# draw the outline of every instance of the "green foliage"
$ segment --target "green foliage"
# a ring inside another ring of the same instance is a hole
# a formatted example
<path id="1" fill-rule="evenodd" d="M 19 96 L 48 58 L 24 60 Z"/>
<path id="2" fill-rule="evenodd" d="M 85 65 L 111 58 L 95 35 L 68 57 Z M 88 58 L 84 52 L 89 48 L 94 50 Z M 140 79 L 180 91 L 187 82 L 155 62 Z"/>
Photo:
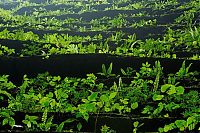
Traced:
<path id="1" fill-rule="evenodd" d="M 14 114 L 15 113 L 8 109 L 0 109 L 0 118 L 3 118 L 2 125 L 3 126 L 8 124 L 8 125 L 12 127 L 10 128 L 13 128 L 15 124 L 15 119 L 12 117 Z"/>
<path id="2" fill-rule="evenodd" d="M 131 83 L 124 83 L 121 76 L 118 79 L 118 83 L 115 82 L 111 85 L 106 85 L 93 74 L 88 74 L 86 78 L 77 78 L 67 77 L 63 79 L 59 76 L 52 76 L 47 73 L 41 74 L 34 78 L 29 78 L 25 75 L 21 85 L 15 85 L 8 80 L 8 76 L 0 76 L 1 95 L 1 99 L 8 100 L 8 105 L 1 107 L 1 112 L 7 112 L 2 114 L 1 115 L 0 122 L 5 125 L 10 125 L 12 129 L 15 124 L 13 116 L 14 116 L 14 112 L 18 111 L 26 113 L 25 119 L 23 121 L 25 131 L 50 131 L 54 130 L 61 131 L 80 131 L 83 125 L 81 121 L 89 121 L 91 114 L 112 113 L 119 115 L 129 116 L 136 112 L 139 117 L 152 118 L 171 118 L 180 110 L 181 110 L 177 115 L 183 115 L 186 120 L 179 119 L 182 121 L 175 121 L 166 125 L 159 129 L 160 132 L 164 132 L 173 131 L 177 129 L 183 131 L 191 131 L 196 130 L 199 120 L 199 96 L 197 91 L 193 91 L 185 92 L 185 86 L 177 86 L 177 82 L 172 79 L 169 80 L 169 75 L 163 74 L 161 65 L 157 61 L 153 67 L 148 63 L 143 64 L 140 70 L 133 73 L 133 69 L 129 68 L 125 73 L 130 72 L 130 76 L 137 74 L 132 79 Z M 49 114 L 57 112 L 62 113 L 69 113 L 71 115 L 66 121 L 55 123 L 54 116 Z M 108 71 L 105 66 L 104 72 L 112 74 L 112 64 Z M 134 132 L 137 131 L 141 124 L 137 124 L 137 121 L 134 125 Z M 16 93 L 12 93 L 13 89 L 17 89 Z M 170 83 L 163 83 L 168 79 Z M 173 74 L 171 77 L 176 78 Z M 152 73 L 157 72 L 157 75 Z M 41 115 L 34 115 L 38 113 Z M 155 81 L 152 80 L 153 77 Z"/>
<path id="3" fill-rule="evenodd" d="M 161 87 L 161 92 L 164 93 L 165 92 L 170 95 L 175 94 L 179 95 L 184 94 L 184 89 L 185 91 L 184 87 L 180 86 L 176 87 L 175 85 L 167 84 L 163 85 Z"/>
<path id="4" fill-rule="evenodd" d="M 48 110 L 47 109 L 43 112 L 42 119 L 42 123 L 39 123 L 38 125 L 41 131 L 50 131 L 50 130 L 52 126 L 56 126 L 57 125 L 53 124 L 52 119 L 53 121 L 53 116 L 52 116 L 48 118 L 48 117 L 47 113 L 48 115 Z"/>
<path id="5" fill-rule="evenodd" d="M 137 133 L 138 128 L 139 128 L 145 124 L 143 123 L 141 123 L 141 124 L 137 121 L 133 123 L 134 129 L 133 128 L 133 133 Z"/>
<path id="6" fill-rule="evenodd" d="M 57 127 L 56 132 L 62 132 L 65 124 L 71 123 L 75 121 L 77 119 L 68 119 L 64 121 Z"/>
<path id="7" fill-rule="evenodd" d="M 154 94 L 153 96 L 153 100 L 156 101 L 162 100 L 164 97 L 164 95 L 160 95 Z"/>
<path id="8" fill-rule="evenodd" d="M 132 75 L 134 71 L 131 67 L 127 67 L 126 70 L 122 69 L 123 68 L 120 69 L 122 74 L 125 76 L 129 77 L 132 76 Z"/>
<path id="9" fill-rule="evenodd" d="M 96 73 L 98 74 L 106 77 L 107 78 L 115 76 L 115 74 L 112 74 L 112 72 L 113 66 L 111 62 L 108 69 L 107 70 L 105 64 L 102 64 L 102 72 Z"/>
<path id="10" fill-rule="evenodd" d="M 176 74 L 177 77 L 181 79 L 186 78 L 187 78 L 192 74 L 194 73 L 190 72 L 189 73 L 189 68 L 190 68 L 192 64 L 188 64 L 190 65 L 187 67 L 185 65 L 185 60 L 182 64 L 182 66 L 178 72 Z"/>
<path id="11" fill-rule="evenodd" d="M 8 47 L 0 45 L 0 56 L 11 55 L 15 53 L 15 49 L 9 49 Z"/>
<path id="12" fill-rule="evenodd" d="M 25 120 L 21 121 L 25 124 L 27 124 L 25 125 L 29 128 L 27 129 L 31 129 L 32 128 L 33 130 L 34 126 L 37 126 L 37 121 L 38 117 L 36 116 L 32 116 L 26 115 L 25 118 Z"/>
<path id="13" fill-rule="evenodd" d="M 115 131 L 109 127 L 105 125 L 103 126 L 101 126 L 101 133 L 116 133 L 116 131 Z"/>
<path id="14" fill-rule="evenodd" d="M 199 115 L 195 115 L 195 116 L 188 117 L 187 120 L 177 120 L 173 123 L 171 123 L 167 125 L 164 126 L 164 128 L 159 128 L 159 132 L 166 132 L 173 131 L 173 130 L 178 128 L 180 132 L 187 131 L 192 131 L 196 127 L 198 122 L 196 121 L 199 120 Z"/>

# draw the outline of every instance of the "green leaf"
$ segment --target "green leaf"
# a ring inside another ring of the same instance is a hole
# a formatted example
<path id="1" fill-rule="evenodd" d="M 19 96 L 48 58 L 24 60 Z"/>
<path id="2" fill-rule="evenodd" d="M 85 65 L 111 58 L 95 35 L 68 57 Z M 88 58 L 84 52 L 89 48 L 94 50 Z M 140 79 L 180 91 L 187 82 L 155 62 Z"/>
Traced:
<path id="1" fill-rule="evenodd" d="M 107 73 L 105 65 L 106 64 L 102 64 L 102 70 L 103 74 L 105 74 L 106 76 Z"/>
<path id="2" fill-rule="evenodd" d="M 65 123 L 63 122 L 57 127 L 56 132 L 62 132 L 63 128 Z"/>
<path id="3" fill-rule="evenodd" d="M 138 108 L 138 102 L 135 102 L 131 104 L 131 107 L 134 111 L 134 109 Z"/>
<path id="4" fill-rule="evenodd" d="M 153 96 L 153 100 L 156 101 L 162 100 L 164 96 L 165 95 L 161 95 L 155 94 Z"/>
<path id="5" fill-rule="evenodd" d="M 171 130 L 171 127 L 169 125 L 165 125 L 164 128 L 164 132 L 167 132 Z"/>
<path id="6" fill-rule="evenodd" d="M 8 124 L 8 120 L 9 122 L 8 118 L 5 118 L 3 121 L 2 125 L 4 125 Z"/>
<path id="7" fill-rule="evenodd" d="M 189 125 L 188 126 L 189 131 L 194 130 L 196 125 L 197 124 L 193 123 Z"/>
<path id="8" fill-rule="evenodd" d="M 117 94 L 117 92 L 112 92 L 109 97 L 110 100 L 114 98 L 115 98 L 115 97 Z"/>
<path id="9" fill-rule="evenodd" d="M 54 117 L 55 116 L 51 116 L 51 117 L 47 119 L 47 123 L 52 123 L 52 121 Z"/>
<path id="10" fill-rule="evenodd" d="M 107 75 L 108 73 L 110 75 L 112 72 L 112 63 L 110 63 L 110 65 L 107 71 Z"/>
<path id="11" fill-rule="evenodd" d="M 187 73 L 188 73 L 190 68 L 192 64 L 191 62 L 188 67 L 187 67 L 185 71 L 187 75 Z"/>
<path id="12" fill-rule="evenodd" d="M 184 131 L 186 129 L 184 127 L 180 127 L 180 131 Z"/>
<path id="13" fill-rule="evenodd" d="M 95 103 L 87 103 L 86 106 L 87 111 L 92 112 L 96 110 L 96 108 Z"/>
<path id="14" fill-rule="evenodd" d="M 31 122 L 29 120 L 27 123 L 27 127 L 30 128 L 31 128 Z"/>
<path id="15" fill-rule="evenodd" d="M 89 97 L 88 95 L 88 100 L 91 101 L 96 101 L 97 95 L 98 97 L 98 92 L 96 92 L 92 93 Z"/>
<path id="16" fill-rule="evenodd" d="M 28 120 L 22 120 L 23 123 L 26 124 L 28 123 Z"/>
<path id="17" fill-rule="evenodd" d="M 50 92 L 49 93 L 47 96 L 51 98 L 53 98 L 53 94 L 54 93 Z"/>
<path id="18" fill-rule="evenodd" d="M 185 91 L 184 87 L 180 86 L 177 86 L 179 87 L 176 87 L 177 93 L 179 95 L 184 94 L 184 89 Z"/>
<path id="19" fill-rule="evenodd" d="M 82 128 L 82 124 L 80 122 L 77 124 L 77 128 L 79 132 Z"/>
<path id="20" fill-rule="evenodd" d="M 67 99 L 68 98 L 68 94 L 66 92 L 62 92 L 62 95 L 61 95 L 63 99 Z"/>
<path id="21" fill-rule="evenodd" d="M 83 116 L 83 117 L 87 122 L 89 118 L 89 114 L 88 113 L 84 113 Z"/>
<path id="22" fill-rule="evenodd" d="M 49 101 L 50 102 L 48 97 L 43 97 L 39 102 L 41 105 L 47 107 L 49 105 Z"/>
<path id="23" fill-rule="evenodd" d="M 62 132 L 63 128 L 65 123 L 70 123 L 75 121 L 76 119 L 71 118 L 69 119 L 68 119 L 64 121 L 57 127 L 56 132 Z"/>
<path id="24" fill-rule="evenodd" d="M 180 128 L 184 127 L 185 128 L 187 124 L 188 123 L 184 120 L 176 120 L 175 123 L 178 128 Z"/>
<path id="25" fill-rule="evenodd" d="M 101 102 L 97 102 L 97 106 L 101 108 L 103 107 L 103 103 Z"/>
<path id="26" fill-rule="evenodd" d="M 170 123 L 172 124 L 166 125 L 164 127 L 164 132 L 167 132 L 174 129 L 175 128 L 176 128 L 175 124 L 174 123 Z"/>
<path id="27" fill-rule="evenodd" d="M 38 119 L 38 116 L 28 116 L 30 121 L 34 121 Z"/>
<path id="28" fill-rule="evenodd" d="M 169 114 L 168 113 L 164 115 L 165 118 L 169 118 Z"/>
<path id="29" fill-rule="evenodd" d="M 120 99 L 121 102 L 126 105 L 128 104 L 128 100 L 130 100 L 125 98 L 124 100 Z"/>
<path id="30" fill-rule="evenodd" d="M 0 90 L 0 94 L 6 95 L 9 99 L 14 99 L 11 94 L 6 91 Z"/>
<path id="31" fill-rule="evenodd" d="M 109 101 L 109 97 L 107 95 L 103 95 L 99 98 L 104 102 L 108 102 Z"/>
<path id="32" fill-rule="evenodd" d="M 0 100 L 4 100 L 4 97 L 2 96 L 0 96 Z"/>
<path id="33" fill-rule="evenodd" d="M 158 128 L 158 130 L 160 133 L 164 132 L 164 128 Z"/>
<path id="34" fill-rule="evenodd" d="M 119 109 L 120 108 L 120 104 L 119 103 L 115 103 L 113 106 L 113 108 Z"/>
<path id="35" fill-rule="evenodd" d="M 136 128 L 137 128 L 139 124 L 139 122 L 137 121 L 133 123 L 135 129 Z"/>
<path id="36" fill-rule="evenodd" d="M 71 118 L 68 119 L 63 122 L 66 123 L 71 123 L 75 121 L 77 119 Z"/>
<path id="37" fill-rule="evenodd" d="M 0 115 L 4 117 L 10 117 L 9 113 L 5 112 L 0 112 Z"/>
<path id="38" fill-rule="evenodd" d="M 176 87 L 175 86 L 171 86 L 170 90 L 166 93 L 170 95 L 177 93 L 176 92 Z"/>
<path id="39" fill-rule="evenodd" d="M 13 129 L 14 124 L 15 126 L 15 122 L 14 118 L 10 117 L 9 120 L 9 124 Z"/>
<path id="40" fill-rule="evenodd" d="M 171 84 L 166 84 L 161 86 L 161 91 L 162 93 L 166 92 L 167 89 L 171 87 Z"/>
<path id="41" fill-rule="evenodd" d="M 125 71 L 121 68 L 121 72 L 123 75 L 127 75 Z"/>
<path id="42" fill-rule="evenodd" d="M 188 117 L 187 120 L 187 126 L 188 126 L 197 120 L 194 119 L 194 117 Z"/>
<path id="43" fill-rule="evenodd" d="M 86 103 L 90 102 L 86 99 L 82 99 L 81 101 L 85 103 Z"/>
<path id="44" fill-rule="evenodd" d="M 161 113 L 161 112 L 163 109 L 163 103 L 160 102 L 158 105 L 158 108 L 155 109 L 153 113 L 153 114 L 157 114 Z"/>

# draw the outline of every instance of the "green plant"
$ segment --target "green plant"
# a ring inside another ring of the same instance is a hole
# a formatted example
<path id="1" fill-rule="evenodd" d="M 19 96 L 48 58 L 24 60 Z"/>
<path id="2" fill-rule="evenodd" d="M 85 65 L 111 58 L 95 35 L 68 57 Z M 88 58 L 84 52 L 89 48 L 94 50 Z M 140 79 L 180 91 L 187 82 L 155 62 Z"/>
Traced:
<path id="1" fill-rule="evenodd" d="M 184 11 L 184 14 L 183 14 L 177 18 L 176 19 L 176 23 L 183 24 L 181 23 L 186 23 L 187 27 L 192 27 L 194 17 L 195 17 L 194 11 L 192 10 L 188 10 L 190 11 Z"/>
<path id="2" fill-rule="evenodd" d="M 33 130 L 34 131 L 37 127 L 38 122 L 37 124 L 38 117 L 36 116 L 32 116 L 26 115 L 25 118 L 26 119 L 22 121 L 27 127 L 26 131 L 32 131 Z"/>
<path id="3" fill-rule="evenodd" d="M 105 125 L 103 126 L 101 126 L 101 133 L 115 133 L 115 131 L 111 129 L 109 129 L 111 128 Z"/>
<path id="4" fill-rule="evenodd" d="M 122 18 L 122 16 L 117 16 L 119 17 L 116 17 L 108 22 L 111 23 L 112 26 L 115 27 L 120 28 L 124 25 L 126 25 L 126 23 L 127 23 L 125 19 Z"/>
<path id="5" fill-rule="evenodd" d="M 52 123 L 53 117 L 54 116 L 52 116 L 48 118 L 48 117 L 47 113 L 48 115 L 48 110 L 47 109 L 43 112 L 42 119 L 42 123 L 38 123 L 37 125 L 40 129 L 42 131 L 50 131 L 51 127 L 56 126 L 58 125 Z"/>
<path id="6" fill-rule="evenodd" d="M 109 53 L 109 49 L 108 40 L 103 43 L 103 42 L 100 43 L 99 50 L 98 52 L 101 53 Z"/>
<path id="7" fill-rule="evenodd" d="M 53 116 L 52 116 L 48 118 L 47 113 L 49 111 L 45 110 L 43 113 L 41 120 L 41 123 L 38 122 L 39 118 L 38 116 L 31 116 L 27 115 L 25 116 L 25 120 L 21 121 L 26 125 L 26 131 L 50 131 L 51 127 L 57 127 L 57 124 L 53 124 L 52 122 L 53 118 Z"/>
<path id="8" fill-rule="evenodd" d="M 110 40 L 113 41 L 120 41 L 123 37 L 125 33 L 124 33 L 121 31 L 117 31 L 116 33 L 111 35 Z"/>
<path id="9" fill-rule="evenodd" d="M 11 116 L 14 116 L 14 112 L 12 110 L 8 109 L 0 108 L 0 118 L 3 118 L 3 120 L 1 124 L 2 124 L 2 126 L 6 125 L 7 123 L 10 127 L 11 125 L 11 128 L 13 128 L 15 124 L 15 119 Z"/>
<path id="10" fill-rule="evenodd" d="M 122 74 L 125 76 L 129 77 L 133 75 L 132 74 L 136 71 L 132 69 L 134 68 L 128 67 L 127 66 L 126 70 L 122 69 L 123 68 L 120 69 Z"/>
<path id="11" fill-rule="evenodd" d="M 167 84 L 171 84 L 176 86 L 180 83 L 178 82 L 176 82 L 176 77 L 173 75 L 169 75 L 167 80 Z"/>
<path id="12" fill-rule="evenodd" d="M 199 115 L 195 114 L 196 115 L 187 118 L 187 120 L 177 120 L 173 123 L 168 124 L 163 127 L 165 128 L 160 128 L 158 129 L 160 133 L 161 132 L 168 132 L 170 131 L 178 128 L 179 130 L 179 131 L 183 132 L 184 131 L 192 131 L 194 128 L 195 130 L 195 128 L 199 122 L 199 117 L 200 119 Z"/>
<path id="13" fill-rule="evenodd" d="M 8 47 L 0 45 L 0 56 L 5 55 L 11 55 L 15 53 L 15 50 L 13 49 L 9 49 Z"/>
<path id="14" fill-rule="evenodd" d="M 184 89 L 185 91 L 184 87 L 180 86 L 176 87 L 175 85 L 169 84 L 164 84 L 166 85 L 162 85 L 161 88 L 161 92 L 164 93 L 166 92 L 168 95 L 176 94 L 179 95 L 184 94 Z"/>
<path id="15" fill-rule="evenodd" d="M 107 78 L 112 77 L 117 75 L 113 74 L 112 73 L 112 68 L 113 66 L 111 62 L 108 69 L 107 70 L 105 64 L 102 64 L 102 72 L 96 73 L 98 74 L 106 77 Z"/>
<path id="16" fill-rule="evenodd" d="M 134 129 L 133 128 L 133 133 L 137 133 L 138 128 L 139 128 L 145 124 L 143 123 L 141 123 L 141 124 L 137 121 L 133 123 Z"/>
<path id="17" fill-rule="evenodd" d="M 10 91 L 14 89 L 15 88 L 17 87 L 10 81 L 8 79 L 9 76 L 7 75 L 2 75 L 4 76 L 0 76 L 0 99 L 3 100 L 6 98 L 4 96 L 8 97 L 8 99 L 12 100 L 15 98 L 11 95 Z"/>
<path id="18" fill-rule="evenodd" d="M 160 62 L 155 62 L 155 66 L 152 66 L 148 63 L 144 63 L 139 71 L 136 71 L 136 76 L 132 77 L 134 69 L 130 68 L 124 70 L 126 75 L 130 75 L 132 81 L 124 83 L 124 79 L 121 77 L 112 79 L 117 80 L 108 85 L 103 81 L 107 81 L 111 79 L 100 79 L 93 74 L 87 74 L 86 78 L 69 77 L 63 78 L 59 76 L 53 76 L 48 73 L 38 74 L 38 76 L 33 78 L 29 78 L 25 74 L 22 84 L 16 85 L 9 81 L 8 76 L 0 76 L 0 103 L 7 103 L 2 107 L 0 109 L 0 124 L 5 123 L 12 126 L 9 129 L 15 126 L 13 121 L 15 112 L 19 112 L 27 114 L 23 122 L 23 127 L 25 127 L 25 131 L 43 131 L 72 132 L 76 132 L 81 130 L 83 120 L 88 121 L 92 115 L 96 115 L 95 128 L 97 125 L 97 119 L 100 114 L 110 114 L 127 116 L 163 119 L 164 118 L 174 118 L 179 115 L 183 118 L 178 118 L 172 123 L 168 123 L 158 130 L 165 132 L 178 130 L 191 131 L 196 131 L 199 123 L 199 92 L 190 90 L 186 91 L 187 88 L 181 84 L 177 84 L 175 74 L 166 74 L 161 70 L 163 69 Z M 57 121 L 53 116 L 58 113 L 58 115 L 65 113 L 70 114 L 66 121 Z M 141 124 L 135 121 L 133 132 L 137 131 Z M 108 71 L 105 66 L 106 73 Z M 198 75 L 194 75 L 194 77 L 198 77 Z M 188 80 L 193 81 L 193 78 Z"/>
<path id="19" fill-rule="evenodd" d="M 182 64 L 181 68 L 180 69 L 176 74 L 176 77 L 180 79 L 187 78 L 188 78 L 192 75 L 194 74 L 191 72 L 189 72 L 189 70 L 192 64 L 189 64 L 186 68 L 185 62 L 185 60 Z"/>
<path id="20" fill-rule="evenodd" d="M 71 118 L 66 120 L 62 122 L 60 123 L 62 124 L 58 125 L 57 129 L 56 127 L 56 132 L 60 132 L 64 131 L 69 132 L 73 132 L 73 130 L 71 129 L 67 130 L 63 130 L 65 124 L 71 123 L 75 121 L 76 119 Z"/>
<path id="21" fill-rule="evenodd" d="M 156 74 L 156 78 L 154 84 L 154 91 L 156 91 L 158 89 L 160 78 L 163 74 L 162 70 L 164 69 L 162 68 L 160 63 L 161 62 L 157 61 L 156 60 L 155 65 L 153 68 L 153 72 L 158 74 Z"/>
<path id="22" fill-rule="evenodd" d="M 140 69 L 139 73 L 137 72 L 136 71 L 136 76 L 140 76 L 139 75 L 142 77 L 149 77 L 153 76 L 154 72 L 153 74 L 153 70 L 150 66 L 152 65 L 147 62 L 146 63 L 142 63 L 142 67 L 140 67 Z"/>

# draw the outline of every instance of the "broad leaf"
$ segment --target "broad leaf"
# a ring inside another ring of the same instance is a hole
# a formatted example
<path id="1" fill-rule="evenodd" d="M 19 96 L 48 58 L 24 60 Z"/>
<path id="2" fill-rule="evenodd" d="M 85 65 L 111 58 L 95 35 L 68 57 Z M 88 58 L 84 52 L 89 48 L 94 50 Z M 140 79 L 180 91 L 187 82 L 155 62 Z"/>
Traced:
<path id="1" fill-rule="evenodd" d="M 175 123 L 178 128 L 186 127 L 187 123 L 185 120 L 176 120 Z"/>
<path id="2" fill-rule="evenodd" d="M 137 128 L 139 124 L 139 122 L 137 121 L 133 123 L 134 127 Z"/>
<path id="3" fill-rule="evenodd" d="M 82 124 L 80 122 L 77 124 L 77 128 L 79 132 L 82 128 Z"/>
<path id="4" fill-rule="evenodd" d="M 14 124 L 15 126 L 15 122 L 14 118 L 10 117 L 9 120 L 9 124 L 13 129 Z"/>
<path id="5" fill-rule="evenodd" d="M 98 97 L 98 92 L 96 92 L 92 93 L 89 97 L 88 95 L 88 100 L 91 101 L 96 101 L 97 95 Z"/>
<path id="6" fill-rule="evenodd" d="M 114 98 L 115 98 L 115 97 L 117 94 L 117 92 L 112 92 L 109 97 L 110 100 Z"/>
<path id="7" fill-rule="evenodd" d="M 162 85 L 161 88 L 161 92 L 166 92 L 169 87 L 170 89 L 171 85 L 169 84 L 164 84 L 166 85 Z"/>
<path id="8" fill-rule="evenodd" d="M 4 125 L 8 124 L 8 118 L 5 118 L 3 121 L 2 125 Z"/>
<path id="9" fill-rule="evenodd" d="M 187 126 L 188 126 L 197 120 L 193 118 L 195 117 L 188 117 L 187 120 Z"/>
<path id="10" fill-rule="evenodd" d="M 177 93 L 176 92 L 176 87 L 175 86 L 171 86 L 170 90 L 166 93 L 170 95 Z"/>
<path id="11" fill-rule="evenodd" d="M 165 95 L 161 95 L 155 94 L 153 96 L 153 100 L 156 101 L 162 100 L 164 96 Z"/>
<path id="12" fill-rule="evenodd" d="M 75 121 L 76 119 L 71 118 L 69 119 L 68 119 L 64 121 L 57 127 L 56 132 L 62 132 L 63 128 L 65 123 L 71 123 Z"/>
<path id="13" fill-rule="evenodd" d="M 134 109 L 138 108 L 138 102 L 135 102 L 131 104 L 131 107 L 134 111 Z"/>
<path id="14" fill-rule="evenodd" d="M 104 102 L 108 102 L 109 101 L 109 97 L 107 95 L 103 95 L 99 98 Z"/>
<path id="15" fill-rule="evenodd" d="M 180 86 L 179 86 L 177 87 L 176 88 L 177 94 L 179 95 L 184 94 L 184 89 L 185 91 L 184 87 Z"/>

